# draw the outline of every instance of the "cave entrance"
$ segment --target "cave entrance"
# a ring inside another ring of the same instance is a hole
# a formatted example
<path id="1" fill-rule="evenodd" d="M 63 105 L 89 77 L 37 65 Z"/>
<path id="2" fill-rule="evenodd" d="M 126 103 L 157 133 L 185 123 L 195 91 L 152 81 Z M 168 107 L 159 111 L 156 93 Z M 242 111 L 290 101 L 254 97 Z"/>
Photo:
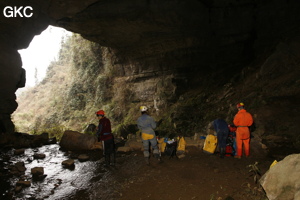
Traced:
<path id="1" fill-rule="evenodd" d="M 20 54 L 22 61 L 22 66 L 26 71 L 26 83 L 25 88 L 17 89 L 17 95 L 28 88 L 32 87 L 36 85 L 43 80 L 46 74 L 49 64 L 53 61 L 58 60 L 59 51 L 61 47 L 62 42 L 66 40 L 73 33 L 59 27 L 50 26 L 50 24 L 40 35 L 36 35 L 31 42 L 27 49 L 22 49 L 18 51 Z"/>

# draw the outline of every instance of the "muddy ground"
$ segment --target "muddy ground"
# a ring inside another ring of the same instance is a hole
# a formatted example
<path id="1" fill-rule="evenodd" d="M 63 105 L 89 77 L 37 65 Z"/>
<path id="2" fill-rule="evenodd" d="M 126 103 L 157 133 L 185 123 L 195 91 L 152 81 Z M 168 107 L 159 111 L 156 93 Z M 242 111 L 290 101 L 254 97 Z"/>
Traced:
<path id="1" fill-rule="evenodd" d="M 12 194 L 10 199 L 39 199 L 90 200 L 140 200 L 144 199 L 167 200 L 183 200 L 187 199 L 214 200 L 263 200 L 267 199 L 263 189 L 254 180 L 254 173 L 248 172 L 252 168 L 247 166 L 257 163 L 262 175 L 268 170 L 274 158 L 269 157 L 267 153 L 257 149 L 258 146 L 252 145 L 252 155 L 248 158 L 237 159 L 230 157 L 220 158 L 218 154 L 210 155 L 203 152 L 200 148 L 192 147 L 188 147 L 185 157 L 179 159 L 163 156 L 163 162 L 159 163 L 153 158 L 151 158 L 149 167 L 145 164 L 142 152 L 138 151 L 126 153 L 117 153 L 117 163 L 115 167 L 103 167 L 104 158 L 101 151 L 79 152 L 89 154 L 90 160 L 86 162 L 75 162 L 75 169 L 70 170 L 62 168 L 60 162 L 68 157 L 65 152 L 60 152 L 58 146 L 50 146 L 34 150 L 48 154 L 48 160 L 38 161 L 36 164 L 40 166 L 45 166 L 45 170 L 48 175 L 45 180 L 33 183 L 31 187 L 25 189 L 19 193 L 13 193 L 13 183 L 10 190 Z M 27 164 L 26 162 L 29 150 L 26 149 L 24 157 L 19 157 L 16 161 L 21 158 L 26 161 L 25 162 L 29 172 L 35 161 Z M 51 155 L 56 158 L 55 162 L 50 160 Z M 2 174 L 2 178 L 8 177 Z M 47 153 L 50 149 L 52 153 Z M 58 185 L 56 180 L 60 180 Z"/>
<path id="2" fill-rule="evenodd" d="M 116 167 L 110 167 L 108 175 L 105 180 L 97 183 L 91 190 L 94 194 L 94 199 L 144 200 L 142 199 L 169 200 L 183 200 L 187 199 L 212 200 L 266 200 L 267 198 L 264 191 L 254 179 L 255 173 L 250 172 L 251 166 L 258 162 L 258 167 L 262 175 L 267 171 L 274 160 L 267 151 L 260 149 L 259 143 L 252 141 L 252 153 L 250 157 L 246 158 L 238 159 L 231 157 L 220 158 L 218 154 L 210 155 L 195 147 L 188 147 L 185 157 L 179 159 L 163 156 L 163 162 L 159 163 L 153 158 L 150 159 L 150 166 L 147 166 L 144 161 L 142 152 L 138 151 L 127 154 L 118 154 Z M 78 196 L 71 199 L 79 199 Z M 257 176 L 258 180 L 261 177 Z"/>
<path id="3" fill-rule="evenodd" d="M 262 156 L 258 157 L 253 155 L 249 158 L 236 159 L 232 157 L 226 157 L 222 160 L 217 154 L 209 155 L 196 148 L 189 148 L 185 157 L 180 159 L 164 157 L 163 163 L 158 163 L 152 157 L 150 167 L 144 164 L 143 156 L 141 152 L 136 152 L 126 156 L 119 158 L 119 162 L 112 176 L 119 182 L 114 186 L 110 186 L 116 189 L 114 195 L 98 199 L 118 199 L 125 200 L 132 199 L 140 200 L 144 199 L 171 200 L 175 199 L 180 200 L 190 199 L 213 200 L 259 200 L 267 199 L 263 190 L 254 180 L 254 174 L 249 172 L 250 168 L 249 165 L 253 165 L 255 162 L 259 162 L 258 166 L 263 175 L 268 170 L 272 160 Z"/>

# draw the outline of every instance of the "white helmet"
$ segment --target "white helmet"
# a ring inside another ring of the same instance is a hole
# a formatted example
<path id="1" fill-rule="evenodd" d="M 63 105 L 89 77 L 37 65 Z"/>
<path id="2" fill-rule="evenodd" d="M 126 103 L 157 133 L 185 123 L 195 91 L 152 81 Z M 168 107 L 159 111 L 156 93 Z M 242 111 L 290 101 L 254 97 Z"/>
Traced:
<path id="1" fill-rule="evenodd" d="M 140 106 L 140 111 L 143 112 L 147 111 L 149 109 L 145 106 Z"/>

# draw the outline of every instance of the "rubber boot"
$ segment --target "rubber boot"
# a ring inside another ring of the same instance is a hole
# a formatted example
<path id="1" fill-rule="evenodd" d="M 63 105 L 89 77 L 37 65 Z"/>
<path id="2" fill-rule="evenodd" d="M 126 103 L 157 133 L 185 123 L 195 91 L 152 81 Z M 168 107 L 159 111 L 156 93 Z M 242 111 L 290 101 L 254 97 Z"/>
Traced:
<path id="1" fill-rule="evenodd" d="M 220 151 L 220 158 L 224 158 L 225 154 L 225 148 L 221 148 Z"/>
<path id="2" fill-rule="evenodd" d="M 111 161 L 110 165 L 113 166 L 115 166 L 115 159 L 116 155 L 115 152 L 111 154 Z"/>
<path id="3" fill-rule="evenodd" d="M 110 154 L 106 154 L 105 157 L 105 162 L 104 166 L 109 166 L 110 164 Z"/>
<path id="4" fill-rule="evenodd" d="M 154 157 L 157 159 L 158 163 L 159 163 L 163 162 L 161 160 L 160 154 L 154 154 Z"/>
<path id="5" fill-rule="evenodd" d="M 144 157 L 146 165 L 150 165 L 149 157 Z"/>

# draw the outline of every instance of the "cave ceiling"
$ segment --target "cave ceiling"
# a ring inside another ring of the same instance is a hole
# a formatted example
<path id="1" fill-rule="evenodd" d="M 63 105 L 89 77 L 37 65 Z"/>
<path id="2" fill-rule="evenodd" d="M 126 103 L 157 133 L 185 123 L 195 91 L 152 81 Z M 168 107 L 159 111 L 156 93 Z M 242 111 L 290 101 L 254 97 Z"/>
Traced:
<path id="1" fill-rule="evenodd" d="M 259 1 L 255 0 L 188 0 L 184 1 L 172 0 L 84 0 L 26 0 L 1 0 L 0 5 L 1 12 L 0 25 L 0 113 L 11 113 L 16 109 L 15 92 L 18 87 L 22 86 L 20 77 L 24 76 L 22 69 L 22 62 L 17 50 L 27 48 L 34 36 L 38 35 L 50 25 L 61 27 L 71 32 L 78 33 L 87 39 L 114 50 L 117 56 L 126 61 L 137 61 L 141 66 L 154 65 L 162 68 L 166 65 L 168 69 L 176 68 L 183 72 L 192 68 L 198 70 L 207 68 L 214 69 L 239 63 L 243 67 L 256 56 L 275 46 L 282 39 L 299 34 L 300 18 L 299 12 L 300 8 L 300 1 L 278 0 Z M 8 6 L 12 8 L 13 16 L 7 17 Z M 26 6 L 31 8 L 25 12 Z"/>
<path id="2" fill-rule="evenodd" d="M 235 54 L 237 58 L 243 54 L 256 52 L 256 48 L 264 47 L 296 26 L 299 19 L 298 11 L 300 7 L 296 1 L 283 1 L 277 0 L 260 2 L 253 0 L 236 1 L 230 0 L 197 0 L 179 1 L 171 0 L 161 1 L 139 0 L 132 1 L 124 0 L 105 1 L 89 0 L 82 1 L 78 0 L 48 0 L 43 1 L 37 0 L 24 1 L 20 0 L 5 0 L 0 3 L 2 11 L 5 6 L 31 6 L 33 10 L 33 16 L 29 18 L 23 17 L 1 17 L 1 41 L 8 41 L 18 49 L 26 48 L 34 36 L 41 33 L 48 25 L 59 26 L 76 33 L 80 33 L 84 38 L 115 49 L 122 55 L 133 58 L 141 58 L 151 56 L 161 56 L 175 51 L 190 52 L 195 52 L 205 58 L 209 55 L 214 60 L 221 55 L 228 56 Z"/>

